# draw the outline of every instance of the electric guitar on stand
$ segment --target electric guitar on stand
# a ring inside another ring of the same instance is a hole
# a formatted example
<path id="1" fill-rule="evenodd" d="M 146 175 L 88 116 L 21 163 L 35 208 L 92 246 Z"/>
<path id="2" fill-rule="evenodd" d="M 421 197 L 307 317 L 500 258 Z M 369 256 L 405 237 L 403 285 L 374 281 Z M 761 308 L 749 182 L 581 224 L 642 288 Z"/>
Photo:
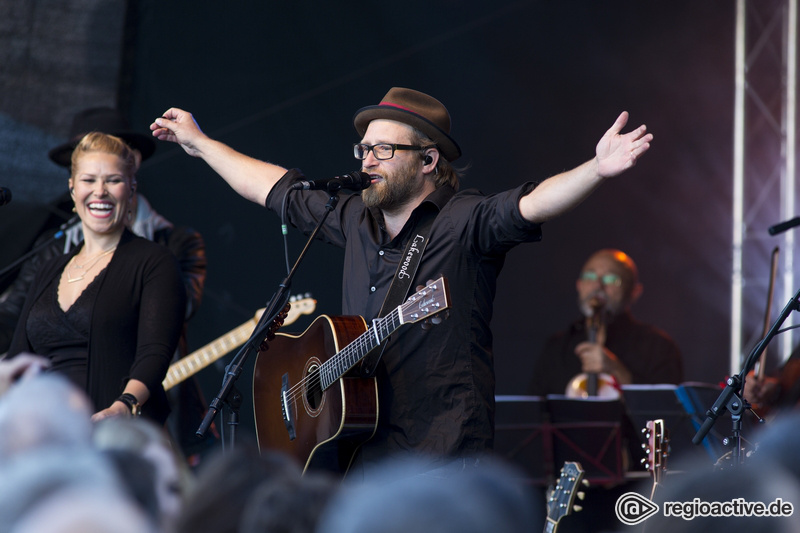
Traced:
<path id="1" fill-rule="evenodd" d="M 211 364 L 246 342 L 253 332 L 265 309 L 262 308 L 256 312 L 254 318 L 249 320 L 222 336 L 176 362 L 170 365 L 163 383 L 164 390 L 168 390 Z M 316 307 L 316 300 L 309 297 L 298 299 L 294 296 L 290 300 L 291 305 L 281 325 L 288 325 L 294 323 L 301 315 L 313 313 Z"/>
<path id="2" fill-rule="evenodd" d="M 373 435 L 377 427 L 378 415 L 377 381 L 348 372 L 403 324 L 425 321 L 448 308 L 450 300 L 447 281 L 443 276 L 427 285 L 385 316 L 375 320 L 369 328 L 361 316 L 328 317 L 322 314 L 299 336 L 279 332 L 269 343 L 262 344 L 255 363 L 253 382 L 253 396 L 257 438 L 260 450 L 280 450 L 298 459 L 306 471 L 312 467 L 345 474 L 357 449 Z"/>
<path id="3" fill-rule="evenodd" d="M 547 505 L 547 515 L 544 527 L 543 533 L 556 533 L 560 520 L 574 511 L 579 511 L 583 508 L 575 503 L 575 499 L 583 500 L 585 494 L 577 489 L 581 486 L 588 486 L 588 481 L 584 480 L 584 470 L 579 462 L 565 462 L 561 470 L 559 479 L 548 498 Z"/>

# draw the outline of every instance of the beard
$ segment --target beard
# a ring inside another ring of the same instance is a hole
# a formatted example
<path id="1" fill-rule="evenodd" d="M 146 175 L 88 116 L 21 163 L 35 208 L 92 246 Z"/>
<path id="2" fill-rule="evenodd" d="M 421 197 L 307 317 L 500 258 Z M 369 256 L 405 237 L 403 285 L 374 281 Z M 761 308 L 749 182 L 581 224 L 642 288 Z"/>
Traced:
<path id="1" fill-rule="evenodd" d="M 578 304 L 581 311 L 585 317 L 590 318 L 597 312 L 603 313 L 603 317 L 607 320 L 613 319 L 623 311 L 625 302 L 609 299 L 601 289 L 588 295 L 582 299 L 579 295 L 578 300 Z"/>
<path id="2" fill-rule="evenodd" d="M 415 177 L 421 162 L 413 159 L 387 173 L 377 171 L 372 173 L 379 175 L 382 179 L 381 183 L 374 184 L 361 192 L 362 200 L 367 207 L 390 211 L 400 208 L 414 198 L 423 183 Z"/>

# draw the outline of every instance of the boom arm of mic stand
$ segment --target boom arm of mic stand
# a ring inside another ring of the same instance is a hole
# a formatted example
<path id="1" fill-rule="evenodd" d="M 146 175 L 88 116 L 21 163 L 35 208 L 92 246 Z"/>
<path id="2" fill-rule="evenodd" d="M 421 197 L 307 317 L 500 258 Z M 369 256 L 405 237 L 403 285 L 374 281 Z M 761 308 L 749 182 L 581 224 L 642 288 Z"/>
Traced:
<path id="1" fill-rule="evenodd" d="M 61 225 L 59 229 L 53 236 L 23 255 L 3 269 L 0 273 L 0 279 L 6 276 L 6 275 L 28 259 L 35 255 L 45 248 L 49 246 L 66 234 L 64 232 L 81 221 L 76 215 L 68 221 Z"/>
<path id="2" fill-rule="evenodd" d="M 241 373 L 249 353 L 258 347 L 264 339 L 267 329 L 288 300 L 288 292 L 291 285 L 291 281 L 299 265 L 328 216 L 335 208 L 339 199 L 337 191 L 329 191 L 330 196 L 326 206 L 326 211 L 309 237 L 304 248 L 301 252 L 290 272 L 280 285 L 278 290 L 274 295 L 250 338 L 239 351 L 226 368 L 225 377 L 220 391 L 214 399 L 210 402 L 208 411 L 195 434 L 199 437 L 203 437 L 219 411 L 221 403 L 227 399 Z"/>
<path id="3" fill-rule="evenodd" d="M 743 408 L 743 402 L 737 393 L 743 388 L 747 374 L 751 371 L 761 354 L 786 320 L 791 312 L 799 309 L 798 302 L 800 292 L 799 290 L 783 309 L 762 341 L 755 347 L 746 360 L 742 369 L 738 375 L 731 376 L 727 381 L 727 385 L 711 408 L 706 412 L 707 418 L 691 441 L 697 445 L 703 440 L 714 424 L 721 413 L 724 406 L 734 414 L 739 414 Z"/>

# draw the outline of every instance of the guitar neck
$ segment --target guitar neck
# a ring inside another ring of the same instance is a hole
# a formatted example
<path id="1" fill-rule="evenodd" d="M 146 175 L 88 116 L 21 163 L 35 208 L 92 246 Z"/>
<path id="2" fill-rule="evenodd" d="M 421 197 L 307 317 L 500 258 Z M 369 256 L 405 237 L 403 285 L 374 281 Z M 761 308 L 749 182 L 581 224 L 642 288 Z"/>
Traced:
<path id="1" fill-rule="evenodd" d="M 256 325 L 256 319 L 251 319 L 223 336 L 215 340 L 170 366 L 163 382 L 164 389 L 167 390 L 181 382 L 224 356 L 247 341 L 253 332 Z"/>
<path id="2" fill-rule="evenodd" d="M 362 334 L 338 353 L 321 365 L 319 371 L 321 387 L 323 391 L 339 379 L 359 362 L 371 351 L 380 345 L 380 343 L 400 327 L 403 323 L 398 307 L 383 318 L 376 319 L 370 327 Z"/>
<path id="3" fill-rule="evenodd" d="M 323 391 L 327 389 L 402 325 L 406 323 L 413 323 L 425 320 L 437 313 L 446 310 L 449 306 L 449 290 L 447 281 L 444 277 L 440 277 L 413 295 L 404 303 L 394 309 L 384 317 L 373 320 L 373 324 L 361 335 L 332 357 L 320 365 L 318 372 L 320 386 Z"/>
<path id="4" fill-rule="evenodd" d="M 561 470 L 560 476 L 557 482 L 548 498 L 547 507 L 547 515 L 544 526 L 543 533 L 556 533 L 560 520 L 565 516 L 571 514 L 573 510 L 580 510 L 579 506 L 574 505 L 576 496 L 582 500 L 584 493 L 577 489 L 582 485 L 586 486 L 588 482 L 584 481 L 584 471 L 579 462 L 565 462 Z"/>
<path id="5" fill-rule="evenodd" d="M 226 334 L 176 362 L 170 365 L 165 378 L 162 383 L 165 391 L 180 383 L 211 364 L 246 342 L 254 332 L 258 319 L 265 310 L 261 309 L 256 313 L 255 317 L 242 324 Z M 310 298 L 305 298 L 294 302 L 284 320 L 282 325 L 289 325 L 296 321 L 300 315 L 313 313 L 317 301 Z"/>
<path id="6" fill-rule="evenodd" d="M 669 453 L 669 433 L 665 426 L 663 418 L 654 420 L 648 420 L 643 431 L 646 437 L 647 443 L 642 445 L 646 452 L 646 457 L 643 462 L 651 473 L 653 477 L 653 486 L 651 492 L 650 500 L 653 500 L 656 490 L 659 486 L 666 472 L 666 464 Z"/>

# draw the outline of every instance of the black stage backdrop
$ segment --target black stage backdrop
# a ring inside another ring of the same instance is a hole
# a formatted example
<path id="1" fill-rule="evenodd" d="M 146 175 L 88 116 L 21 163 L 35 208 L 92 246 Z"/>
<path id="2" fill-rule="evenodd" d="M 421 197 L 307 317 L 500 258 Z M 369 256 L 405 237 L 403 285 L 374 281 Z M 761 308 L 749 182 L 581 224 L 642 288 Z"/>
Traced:
<path id="1" fill-rule="evenodd" d="M 655 138 L 652 149 L 633 170 L 607 183 L 575 211 L 544 226 L 544 241 L 512 250 L 500 277 L 493 321 L 498 394 L 525 393 L 532 362 L 546 337 L 576 317 L 574 282 L 584 259 L 598 247 L 621 247 L 638 262 L 645 291 L 634 314 L 669 331 L 684 351 L 687 380 L 718 382 L 728 373 L 731 249 L 731 209 L 734 42 L 734 2 L 724 1 L 475 1 L 471 0 L 383 2 L 140 2 L 131 4 L 121 99 L 139 130 L 173 105 L 191 111 L 206 133 L 249 155 L 303 170 L 312 178 L 323 178 L 358 169 L 350 148 L 358 138 L 352 126 L 352 114 L 362 106 L 377 103 L 391 86 L 408 86 L 431 94 L 443 101 L 453 115 L 453 135 L 464 149 L 461 163 L 470 166 L 462 185 L 493 193 L 529 180 L 540 180 L 593 158 L 595 144 L 621 111 L 630 111 L 632 127 L 645 122 Z M 270 212 L 237 196 L 211 169 L 172 144 L 162 143 L 140 173 L 140 188 L 156 208 L 174 222 L 195 226 L 207 240 L 209 270 L 205 300 L 189 329 L 193 350 L 236 327 L 265 305 L 286 273 L 279 220 Z M 321 242 L 313 244 L 293 283 L 292 294 L 309 293 L 318 300 L 317 314 L 340 314 L 342 252 Z M 226 359 L 200 375 L 209 400 L 217 391 Z M 244 423 L 250 415 L 250 363 L 239 385 L 245 396 Z M 306 241 L 294 230 L 288 239 L 292 263 Z M 311 320 L 305 316 L 288 330 L 301 331 Z"/>

